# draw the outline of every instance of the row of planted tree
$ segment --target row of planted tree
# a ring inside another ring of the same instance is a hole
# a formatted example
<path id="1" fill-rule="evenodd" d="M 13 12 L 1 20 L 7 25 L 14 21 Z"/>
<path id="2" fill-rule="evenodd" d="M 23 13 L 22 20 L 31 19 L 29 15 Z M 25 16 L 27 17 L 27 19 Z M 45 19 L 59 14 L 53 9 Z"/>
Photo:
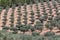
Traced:
<path id="1" fill-rule="evenodd" d="M 49 32 L 45 34 L 45 36 L 40 35 L 37 33 L 33 33 L 32 35 L 22 34 L 15 34 L 8 32 L 4 30 L 3 30 L 1 31 L 0 32 L 0 40 L 60 40 L 60 34 L 59 36 L 52 34 L 54 33 Z"/>
<path id="2" fill-rule="evenodd" d="M 36 32 L 38 34 L 36 35 L 41 35 L 41 31 L 42 33 L 44 29 L 44 27 L 43 24 L 40 22 L 36 22 L 38 23 L 34 26 L 28 25 L 16 25 L 16 27 L 13 26 L 13 25 L 9 27 L 5 26 L 2 27 L 2 30 L 7 30 L 5 31 L 9 30 L 13 32 L 11 33 L 18 34 L 18 31 L 23 32 L 21 33 L 25 34 L 25 32 L 29 32 L 29 34 L 33 34 L 34 36 Z M 51 30 L 46 32 L 47 33 L 51 32 L 54 36 L 56 34 L 52 31 L 53 29 L 53 28 L 57 27 L 58 29 L 59 30 L 60 30 L 60 26 L 57 25 L 56 27 L 55 23 L 51 24 L 49 23 L 45 25 L 46 27 L 45 28 L 48 28 L 46 30 L 50 29 L 48 30 Z M 45 35 L 44 33 L 43 35 Z M 30 33 L 30 32 L 31 32 L 32 33 Z"/>

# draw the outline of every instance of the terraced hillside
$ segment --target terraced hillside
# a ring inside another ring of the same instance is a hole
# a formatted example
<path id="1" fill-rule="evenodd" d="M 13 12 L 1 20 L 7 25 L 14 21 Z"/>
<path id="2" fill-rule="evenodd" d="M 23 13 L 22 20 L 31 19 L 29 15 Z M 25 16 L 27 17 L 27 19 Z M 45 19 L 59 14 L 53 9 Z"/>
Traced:
<path id="1" fill-rule="evenodd" d="M 44 33 L 43 32 L 49 31 L 51 29 L 52 32 L 54 32 L 60 31 L 60 3 L 56 1 L 52 1 L 54 0 L 45 2 L 41 1 L 40 3 L 32 4 L 32 3 L 28 5 L 26 3 L 22 6 L 23 5 L 16 6 L 14 4 L 11 8 L 7 7 L 5 8 L 7 9 L 1 9 L 0 12 L 0 29 L 1 31 L 4 27 L 8 28 L 6 27 L 13 27 L 11 26 L 16 27 L 21 24 L 25 26 L 26 25 L 31 25 L 32 27 L 36 27 L 38 30 L 39 28 L 43 27 L 43 30 L 45 30 L 45 28 L 48 30 L 44 31 L 40 34 Z M 41 27 L 39 27 L 40 25 Z M 48 28 L 49 29 L 47 29 L 47 28 Z M 56 30 L 57 31 L 55 31 L 55 30 Z"/>

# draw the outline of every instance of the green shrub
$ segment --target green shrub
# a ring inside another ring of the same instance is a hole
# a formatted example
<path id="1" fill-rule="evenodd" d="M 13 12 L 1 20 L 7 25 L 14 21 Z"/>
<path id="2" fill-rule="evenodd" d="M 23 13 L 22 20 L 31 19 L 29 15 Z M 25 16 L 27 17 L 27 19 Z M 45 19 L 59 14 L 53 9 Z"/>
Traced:
<path id="1" fill-rule="evenodd" d="M 21 36 L 20 39 L 23 40 L 32 40 L 32 36 L 31 35 L 27 35 L 25 34 Z"/>
<path id="2" fill-rule="evenodd" d="M 31 35 L 35 36 L 39 36 L 40 34 L 40 33 L 35 31 L 31 33 L 33 34 Z"/>
<path id="3" fill-rule="evenodd" d="M 55 34 L 56 33 L 50 31 L 46 33 L 45 32 L 45 36 L 54 36 Z"/>

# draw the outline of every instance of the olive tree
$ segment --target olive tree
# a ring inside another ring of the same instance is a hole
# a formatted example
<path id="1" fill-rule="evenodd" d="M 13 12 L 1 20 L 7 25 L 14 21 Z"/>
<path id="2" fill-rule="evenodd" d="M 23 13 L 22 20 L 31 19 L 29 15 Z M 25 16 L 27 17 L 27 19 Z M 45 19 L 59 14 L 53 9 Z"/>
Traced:
<path id="1" fill-rule="evenodd" d="M 34 36 L 39 36 L 41 34 L 39 32 L 33 31 L 32 34 Z"/>
<path id="2" fill-rule="evenodd" d="M 53 27 L 51 23 L 49 22 L 48 22 L 45 24 L 46 28 L 50 29 L 50 32 L 53 28 Z"/>
<path id="3" fill-rule="evenodd" d="M 54 36 L 56 34 L 54 32 L 48 31 L 50 32 L 46 32 L 44 36 Z"/>
<path id="4" fill-rule="evenodd" d="M 18 29 L 21 29 L 19 30 L 23 32 L 23 35 L 27 30 L 28 32 L 29 27 L 27 26 L 22 26 Z"/>
<path id="5" fill-rule="evenodd" d="M 36 23 L 35 28 L 38 30 L 42 31 L 43 27 L 43 24 L 39 21 L 37 22 Z"/>

